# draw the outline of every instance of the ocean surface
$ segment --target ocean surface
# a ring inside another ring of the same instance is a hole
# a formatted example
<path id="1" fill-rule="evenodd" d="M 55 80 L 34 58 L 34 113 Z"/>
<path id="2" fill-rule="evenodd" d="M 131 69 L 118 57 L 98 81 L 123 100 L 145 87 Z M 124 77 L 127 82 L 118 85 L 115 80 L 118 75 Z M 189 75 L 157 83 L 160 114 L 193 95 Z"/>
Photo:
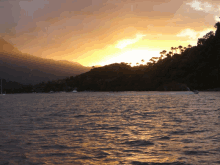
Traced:
<path id="1" fill-rule="evenodd" d="M 147 165 L 215 165 L 220 164 L 220 92 L 200 92 L 198 95 L 191 92 L 79 92 L 77 93 L 25 94 L 12 94 L 0 95 L 0 165 L 48 165 L 52 164 L 73 165 L 112 165 L 116 164 Z"/>

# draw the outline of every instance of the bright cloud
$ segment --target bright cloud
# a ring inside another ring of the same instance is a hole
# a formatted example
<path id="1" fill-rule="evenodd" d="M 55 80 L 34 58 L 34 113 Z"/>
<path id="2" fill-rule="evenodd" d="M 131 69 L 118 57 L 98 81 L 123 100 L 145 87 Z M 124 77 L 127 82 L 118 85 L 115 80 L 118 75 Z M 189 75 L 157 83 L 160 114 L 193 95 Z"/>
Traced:
<path id="1" fill-rule="evenodd" d="M 186 4 L 188 5 L 195 10 L 200 11 L 202 11 L 206 13 L 212 14 L 215 20 L 215 21 L 219 21 L 220 9 L 220 5 L 216 6 L 215 6 L 208 2 L 203 2 L 195 0 L 189 3 Z"/>
<path id="2" fill-rule="evenodd" d="M 214 18 L 216 22 L 220 22 L 220 17 L 219 16 L 215 16 Z"/>
<path id="3" fill-rule="evenodd" d="M 189 38 L 194 40 L 198 38 L 201 38 L 206 34 L 211 31 L 214 31 L 214 29 L 209 28 L 202 31 L 196 31 L 192 29 L 186 28 L 188 29 L 186 29 L 182 31 L 178 34 L 177 33 L 177 37 L 189 37 Z"/>
<path id="4" fill-rule="evenodd" d="M 201 2 L 200 2 L 196 0 L 193 1 L 189 3 L 186 4 L 189 5 L 194 9 L 197 10 L 203 10 L 201 6 Z"/>
<path id="5" fill-rule="evenodd" d="M 117 45 L 116 44 L 116 48 L 122 49 L 128 46 L 129 45 L 133 44 L 140 40 L 145 36 L 147 35 L 138 34 L 137 33 L 136 38 L 132 39 L 127 39 L 119 41 Z"/>
<path id="6" fill-rule="evenodd" d="M 216 8 L 211 4 L 207 2 L 202 3 L 202 2 L 195 0 L 191 2 L 186 4 L 189 5 L 194 9 L 197 10 L 201 10 L 207 12 L 207 13 L 211 12 L 216 11 L 217 8 Z"/>
<path id="7" fill-rule="evenodd" d="M 214 27 L 213 29 L 208 28 L 210 29 L 206 29 L 202 31 L 198 32 L 198 38 L 201 38 L 209 32 L 211 31 L 215 31 Z"/>
<path id="8" fill-rule="evenodd" d="M 182 31 L 178 34 L 177 33 L 177 37 L 189 37 L 191 39 L 196 39 L 196 37 L 198 33 L 194 30 L 187 28 L 189 29 L 186 29 Z"/>

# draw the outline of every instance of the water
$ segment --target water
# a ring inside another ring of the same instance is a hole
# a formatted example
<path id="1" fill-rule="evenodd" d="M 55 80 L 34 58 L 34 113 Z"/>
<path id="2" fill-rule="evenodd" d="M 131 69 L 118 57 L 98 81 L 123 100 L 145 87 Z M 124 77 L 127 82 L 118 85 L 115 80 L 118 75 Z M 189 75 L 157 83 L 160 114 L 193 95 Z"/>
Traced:
<path id="1" fill-rule="evenodd" d="M 64 93 L 42 94 L 19 94 L 0 96 L 0 164 L 9 165 L 15 165 L 19 164 L 24 165 L 59 164 L 90 165 L 105 164 L 160 165 L 182 165 L 191 164 L 196 165 L 209 164 L 213 165 L 220 164 L 220 92 L 202 92 L 195 94 L 184 92 L 102 92 L 85 93 Z"/>

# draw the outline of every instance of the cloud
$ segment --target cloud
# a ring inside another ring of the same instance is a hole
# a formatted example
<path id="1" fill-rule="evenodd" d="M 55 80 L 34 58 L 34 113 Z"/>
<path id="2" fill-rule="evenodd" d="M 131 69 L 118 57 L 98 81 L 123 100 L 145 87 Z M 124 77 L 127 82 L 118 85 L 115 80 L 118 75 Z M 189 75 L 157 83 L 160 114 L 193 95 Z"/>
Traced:
<path id="1" fill-rule="evenodd" d="M 195 30 L 187 28 L 188 29 L 186 29 L 182 31 L 178 34 L 177 33 L 177 37 L 189 37 L 191 39 L 196 39 L 196 37 L 198 34 Z"/>
<path id="2" fill-rule="evenodd" d="M 33 19 L 33 16 L 34 12 L 41 8 L 42 9 L 44 8 L 46 4 L 49 4 L 49 1 L 45 0 L 36 0 L 38 1 L 34 0 L 36 1 L 20 1 L 19 4 L 22 10 L 23 8 L 27 13 L 26 12 L 27 16 L 32 16 Z"/>
<path id="3" fill-rule="evenodd" d="M 4 6 L 0 11 L 0 17 L 1 23 L 0 30 L 0 34 L 6 34 L 6 32 L 12 34 L 8 39 L 15 44 L 20 49 L 37 56 L 52 58 L 55 56 L 63 56 L 68 53 L 75 58 L 85 58 L 84 54 L 88 54 L 87 52 L 94 50 L 103 50 L 110 45 L 118 51 L 122 51 L 121 49 L 131 46 L 133 48 L 140 45 L 144 36 L 135 34 L 147 34 L 147 39 L 158 39 L 163 38 L 156 35 L 160 32 L 163 36 L 177 34 L 181 29 L 190 28 L 198 30 L 186 30 L 179 34 L 179 38 L 185 36 L 195 39 L 198 34 L 197 31 L 202 30 L 204 23 L 204 18 L 205 12 L 199 13 L 202 11 L 212 12 L 211 7 L 215 7 L 217 13 L 216 5 L 211 6 L 207 3 L 205 8 L 202 3 L 189 3 L 188 7 L 192 13 L 186 13 L 178 8 L 187 8 L 183 0 L 122 0 L 67 0 L 63 1 L 45 0 L 19 0 L 13 1 L 0 0 L 0 6 Z M 205 19 L 214 21 L 210 13 Z"/>
<path id="4" fill-rule="evenodd" d="M 51 0 L 18 0 L 14 1 L 4 0 L 5 1 L 0 0 L 0 6 L 5 6 L 0 11 L 0 19 L 2 24 L 8 23 L 7 28 L 11 28 L 12 23 L 16 23 L 16 33 L 25 32 L 29 33 L 29 28 L 34 28 L 39 21 L 47 21 L 52 24 L 58 22 L 62 22 L 62 20 L 66 19 L 65 22 L 68 19 L 72 20 L 72 29 L 78 31 L 78 27 L 83 30 L 79 31 L 83 33 L 88 33 L 87 28 L 82 29 L 82 25 L 83 26 L 89 22 L 101 22 L 96 24 L 96 26 L 90 29 L 98 28 L 104 24 L 108 21 L 112 22 L 116 19 L 127 20 L 126 23 L 137 25 L 139 28 L 144 26 L 139 20 L 138 25 L 137 24 L 137 20 L 133 19 L 138 17 L 142 19 L 152 19 L 147 22 L 155 22 L 155 19 L 169 19 L 174 16 L 172 13 L 165 11 L 158 11 L 162 8 L 158 8 L 155 12 L 153 7 L 162 3 L 166 3 L 171 0 L 135 0 L 137 1 L 129 0 L 88 0 L 84 1 L 80 0 L 57 1 Z M 0 27 L 0 33 L 5 33 L 6 28 Z M 75 17 L 82 20 L 80 25 Z M 172 6 L 172 9 L 179 7 L 177 6 Z M 131 15 L 128 17 L 129 14 L 133 14 Z"/>
<path id="5" fill-rule="evenodd" d="M 119 41 L 117 45 L 116 44 L 116 48 L 122 49 L 128 46 L 129 45 L 133 44 L 137 42 L 143 38 L 143 37 L 147 35 L 139 34 L 138 34 L 137 33 L 136 38 L 132 39 L 127 39 Z"/>
<path id="6" fill-rule="evenodd" d="M 201 2 L 200 2 L 196 0 L 193 1 L 189 3 L 186 4 L 189 5 L 194 9 L 197 10 L 203 10 L 201 6 Z"/>
<path id="7" fill-rule="evenodd" d="M 203 2 L 196 0 L 191 1 L 193 2 L 187 3 L 185 4 L 188 5 L 192 8 L 197 11 L 200 11 L 213 15 L 213 18 L 216 20 L 214 21 L 219 21 L 220 9 L 220 5 L 215 5 L 208 2 Z"/>
<path id="8" fill-rule="evenodd" d="M 219 16 L 215 16 L 214 18 L 216 22 L 220 22 L 220 17 Z"/>
<path id="9" fill-rule="evenodd" d="M 206 34 L 209 32 L 215 30 L 210 28 L 209 28 L 202 31 L 196 31 L 192 29 L 188 28 L 186 29 L 185 29 L 175 36 L 180 37 L 187 37 L 193 40 L 197 40 L 197 38 L 201 38 Z"/>
<path id="10" fill-rule="evenodd" d="M 212 28 L 209 28 L 202 31 L 199 31 L 198 34 L 198 38 L 201 38 L 209 32 L 212 31 L 216 30 L 214 28 L 210 29 Z"/>

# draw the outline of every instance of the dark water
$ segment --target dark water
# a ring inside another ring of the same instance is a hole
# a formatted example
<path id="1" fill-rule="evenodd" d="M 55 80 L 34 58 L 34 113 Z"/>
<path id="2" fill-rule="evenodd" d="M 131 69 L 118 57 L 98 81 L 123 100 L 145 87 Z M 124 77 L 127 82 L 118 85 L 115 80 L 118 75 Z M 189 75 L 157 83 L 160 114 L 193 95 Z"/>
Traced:
<path id="1" fill-rule="evenodd" d="M 154 92 L 133 92 L 103 93 L 66 93 L 44 94 L 20 94 L 0 96 L 0 164 L 9 165 L 19 164 L 24 165 L 59 164 L 70 165 L 68 164 L 80 165 L 111 164 L 154 165 L 184 165 L 188 164 L 199 165 L 213 165 L 220 164 L 220 92 L 200 92 L 199 94 L 171 92 L 164 93 Z"/>

